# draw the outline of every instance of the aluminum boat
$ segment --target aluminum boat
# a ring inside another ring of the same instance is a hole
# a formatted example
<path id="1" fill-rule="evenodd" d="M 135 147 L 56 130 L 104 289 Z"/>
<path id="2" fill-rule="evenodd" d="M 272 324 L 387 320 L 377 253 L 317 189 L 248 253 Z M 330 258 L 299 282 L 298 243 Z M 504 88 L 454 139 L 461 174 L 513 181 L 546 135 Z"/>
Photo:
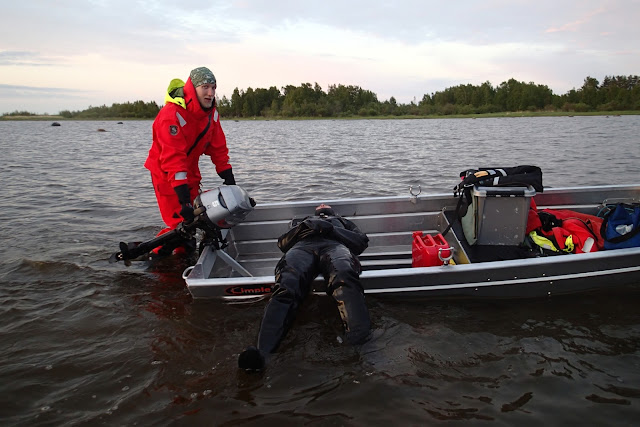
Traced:
<path id="1" fill-rule="evenodd" d="M 196 264 L 187 268 L 183 273 L 188 289 L 194 298 L 221 298 L 235 300 L 262 298 L 270 294 L 274 283 L 274 267 L 282 255 L 277 246 L 277 238 L 288 229 L 292 219 L 310 215 L 320 203 L 329 203 L 337 213 L 355 222 L 370 238 L 369 246 L 360 257 L 363 270 L 361 280 L 367 294 L 442 297 L 488 298 L 525 298 L 567 294 L 640 284 L 640 248 L 634 248 L 552 256 L 525 256 L 517 245 L 471 245 L 466 241 L 456 210 L 458 199 L 451 194 L 421 194 L 419 190 L 411 189 L 407 196 L 375 197 L 332 200 L 312 200 L 258 204 L 243 222 L 230 229 L 222 230 L 228 245 L 222 250 L 207 245 L 202 249 Z M 626 185 L 549 188 L 532 196 L 539 209 L 568 209 L 594 215 L 605 205 L 618 202 L 640 203 L 640 185 Z M 445 238 L 453 253 L 452 262 L 443 261 L 439 266 L 412 267 L 413 232 L 437 235 L 452 225 Z M 318 277 L 314 283 L 314 292 L 324 294 L 324 278 Z"/>

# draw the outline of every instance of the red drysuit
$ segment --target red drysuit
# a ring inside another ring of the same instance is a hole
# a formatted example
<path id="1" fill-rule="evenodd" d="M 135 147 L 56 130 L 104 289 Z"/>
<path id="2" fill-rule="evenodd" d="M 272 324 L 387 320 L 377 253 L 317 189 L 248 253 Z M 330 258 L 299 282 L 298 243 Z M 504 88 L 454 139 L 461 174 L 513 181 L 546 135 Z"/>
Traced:
<path id="1" fill-rule="evenodd" d="M 164 230 L 160 234 L 176 227 L 183 220 L 180 215 L 181 205 L 174 190 L 177 186 L 188 184 L 192 201 L 198 195 L 201 179 L 198 162 L 201 155 L 205 154 L 210 156 L 218 174 L 232 175 L 225 135 L 220 125 L 218 113 L 215 105 L 210 109 L 204 110 L 198 101 L 195 89 L 190 79 L 182 86 L 182 81 L 175 79 L 170 84 L 164 106 L 160 111 L 153 124 L 153 142 L 144 166 L 150 170 L 153 184 L 162 218 L 169 228 Z"/>

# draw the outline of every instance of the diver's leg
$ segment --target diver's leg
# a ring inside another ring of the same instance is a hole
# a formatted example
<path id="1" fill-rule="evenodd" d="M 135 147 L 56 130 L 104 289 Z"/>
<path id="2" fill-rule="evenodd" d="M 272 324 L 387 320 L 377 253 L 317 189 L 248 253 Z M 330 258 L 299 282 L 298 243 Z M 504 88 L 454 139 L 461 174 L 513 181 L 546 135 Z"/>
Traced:
<path id="1" fill-rule="evenodd" d="M 275 286 L 270 300 L 265 310 L 258 338 L 258 348 L 265 353 L 271 353 L 275 351 L 287 332 L 296 315 L 298 308 L 309 292 L 311 284 L 318 274 L 316 258 L 318 253 L 313 246 L 303 243 L 295 246 L 282 257 L 275 269 Z"/>
<path id="2" fill-rule="evenodd" d="M 311 284 L 318 273 L 316 258 L 316 253 L 310 245 L 298 244 L 286 253 L 277 264 L 275 271 L 275 284 L 273 293 L 265 309 L 258 337 L 258 347 L 250 346 L 239 355 L 238 362 L 239 367 L 248 371 L 261 371 L 265 365 L 265 356 L 275 351 L 286 334 L 294 319 L 299 306 L 307 295 Z"/>
<path id="3" fill-rule="evenodd" d="M 358 259 L 342 244 L 336 244 L 322 252 L 320 258 L 320 268 L 327 282 L 327 294 L 333 297 L 336 302 L 344 325 L 347 341 L 352 344 L 361 344 L 369 338 L 371 326 L 369 314 L 359 276 L 361 269 Z"/>

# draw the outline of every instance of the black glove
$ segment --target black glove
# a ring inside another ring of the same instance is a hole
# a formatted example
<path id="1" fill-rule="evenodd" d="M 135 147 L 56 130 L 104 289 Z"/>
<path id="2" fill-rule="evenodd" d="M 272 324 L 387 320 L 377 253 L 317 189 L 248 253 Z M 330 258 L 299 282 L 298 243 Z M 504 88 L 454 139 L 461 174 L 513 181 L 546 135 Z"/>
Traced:
<path id="1" fill-rule="evenodd" d="M 315 218 L 311 219 L 308 219 L 303 222 L 308 228 L 313 230 L 319 235 L 329 235 L 333 230 L 333 224 L 327 221 L 320 219 Z"/>
<path id="2" fill-rule="evenodd" d="M 189 204 L 183 204 L 181 209 L 180 214 L 184 220 L 185 225 L 186 224 L 190 224 L 195 218 L 192 203 L 187 203 Z"/>
<path id="3" fill-rule="evenodd" d="M 184 220 L 185 223 L 191 223 L 194 219 L 193 207 L 190 200 L 190 193 L 189 188 L 187 184 L 183 184 L 179 186 L 173 188 L 178 197 L 178 200 L 182 207 L 181 208 L 180 214 Z"/>
<path id="4" fill-rule="evenodd" d="M 224 184 L 227 185 L 236 185 L 236 184 L 232 168 L 229 168 L 217 174 L 221 177 L 220 178 L 224 180 Z"/>

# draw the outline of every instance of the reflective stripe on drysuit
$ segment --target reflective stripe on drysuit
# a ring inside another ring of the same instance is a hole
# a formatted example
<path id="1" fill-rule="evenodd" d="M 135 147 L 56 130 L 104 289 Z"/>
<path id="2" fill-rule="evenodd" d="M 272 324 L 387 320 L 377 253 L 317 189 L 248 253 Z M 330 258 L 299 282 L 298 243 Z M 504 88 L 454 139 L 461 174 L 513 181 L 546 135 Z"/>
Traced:
<path id="1" fill-rule="evenodd" d="M 150 171 L 159 208 L 164 221 L 171 230 L 182 220 L 179 214 L 181 208 L 173 188 L 188 183 L 192 200 L 198 195 L 201 179 L 199 164 L 199 157 L 204 154 L 210 156 L 217 172 L 220 173 L 231 168 L 225 136 L 218 119 L 218 113 L 215 106 L 205 111 L 198 101 L 196 91 L 189 78 L 185 84 L 180 79 L 173 79 L 168 88 L 164 106 L 160 111 L 153 124 L 153 142 L 144 166 Z"/>

